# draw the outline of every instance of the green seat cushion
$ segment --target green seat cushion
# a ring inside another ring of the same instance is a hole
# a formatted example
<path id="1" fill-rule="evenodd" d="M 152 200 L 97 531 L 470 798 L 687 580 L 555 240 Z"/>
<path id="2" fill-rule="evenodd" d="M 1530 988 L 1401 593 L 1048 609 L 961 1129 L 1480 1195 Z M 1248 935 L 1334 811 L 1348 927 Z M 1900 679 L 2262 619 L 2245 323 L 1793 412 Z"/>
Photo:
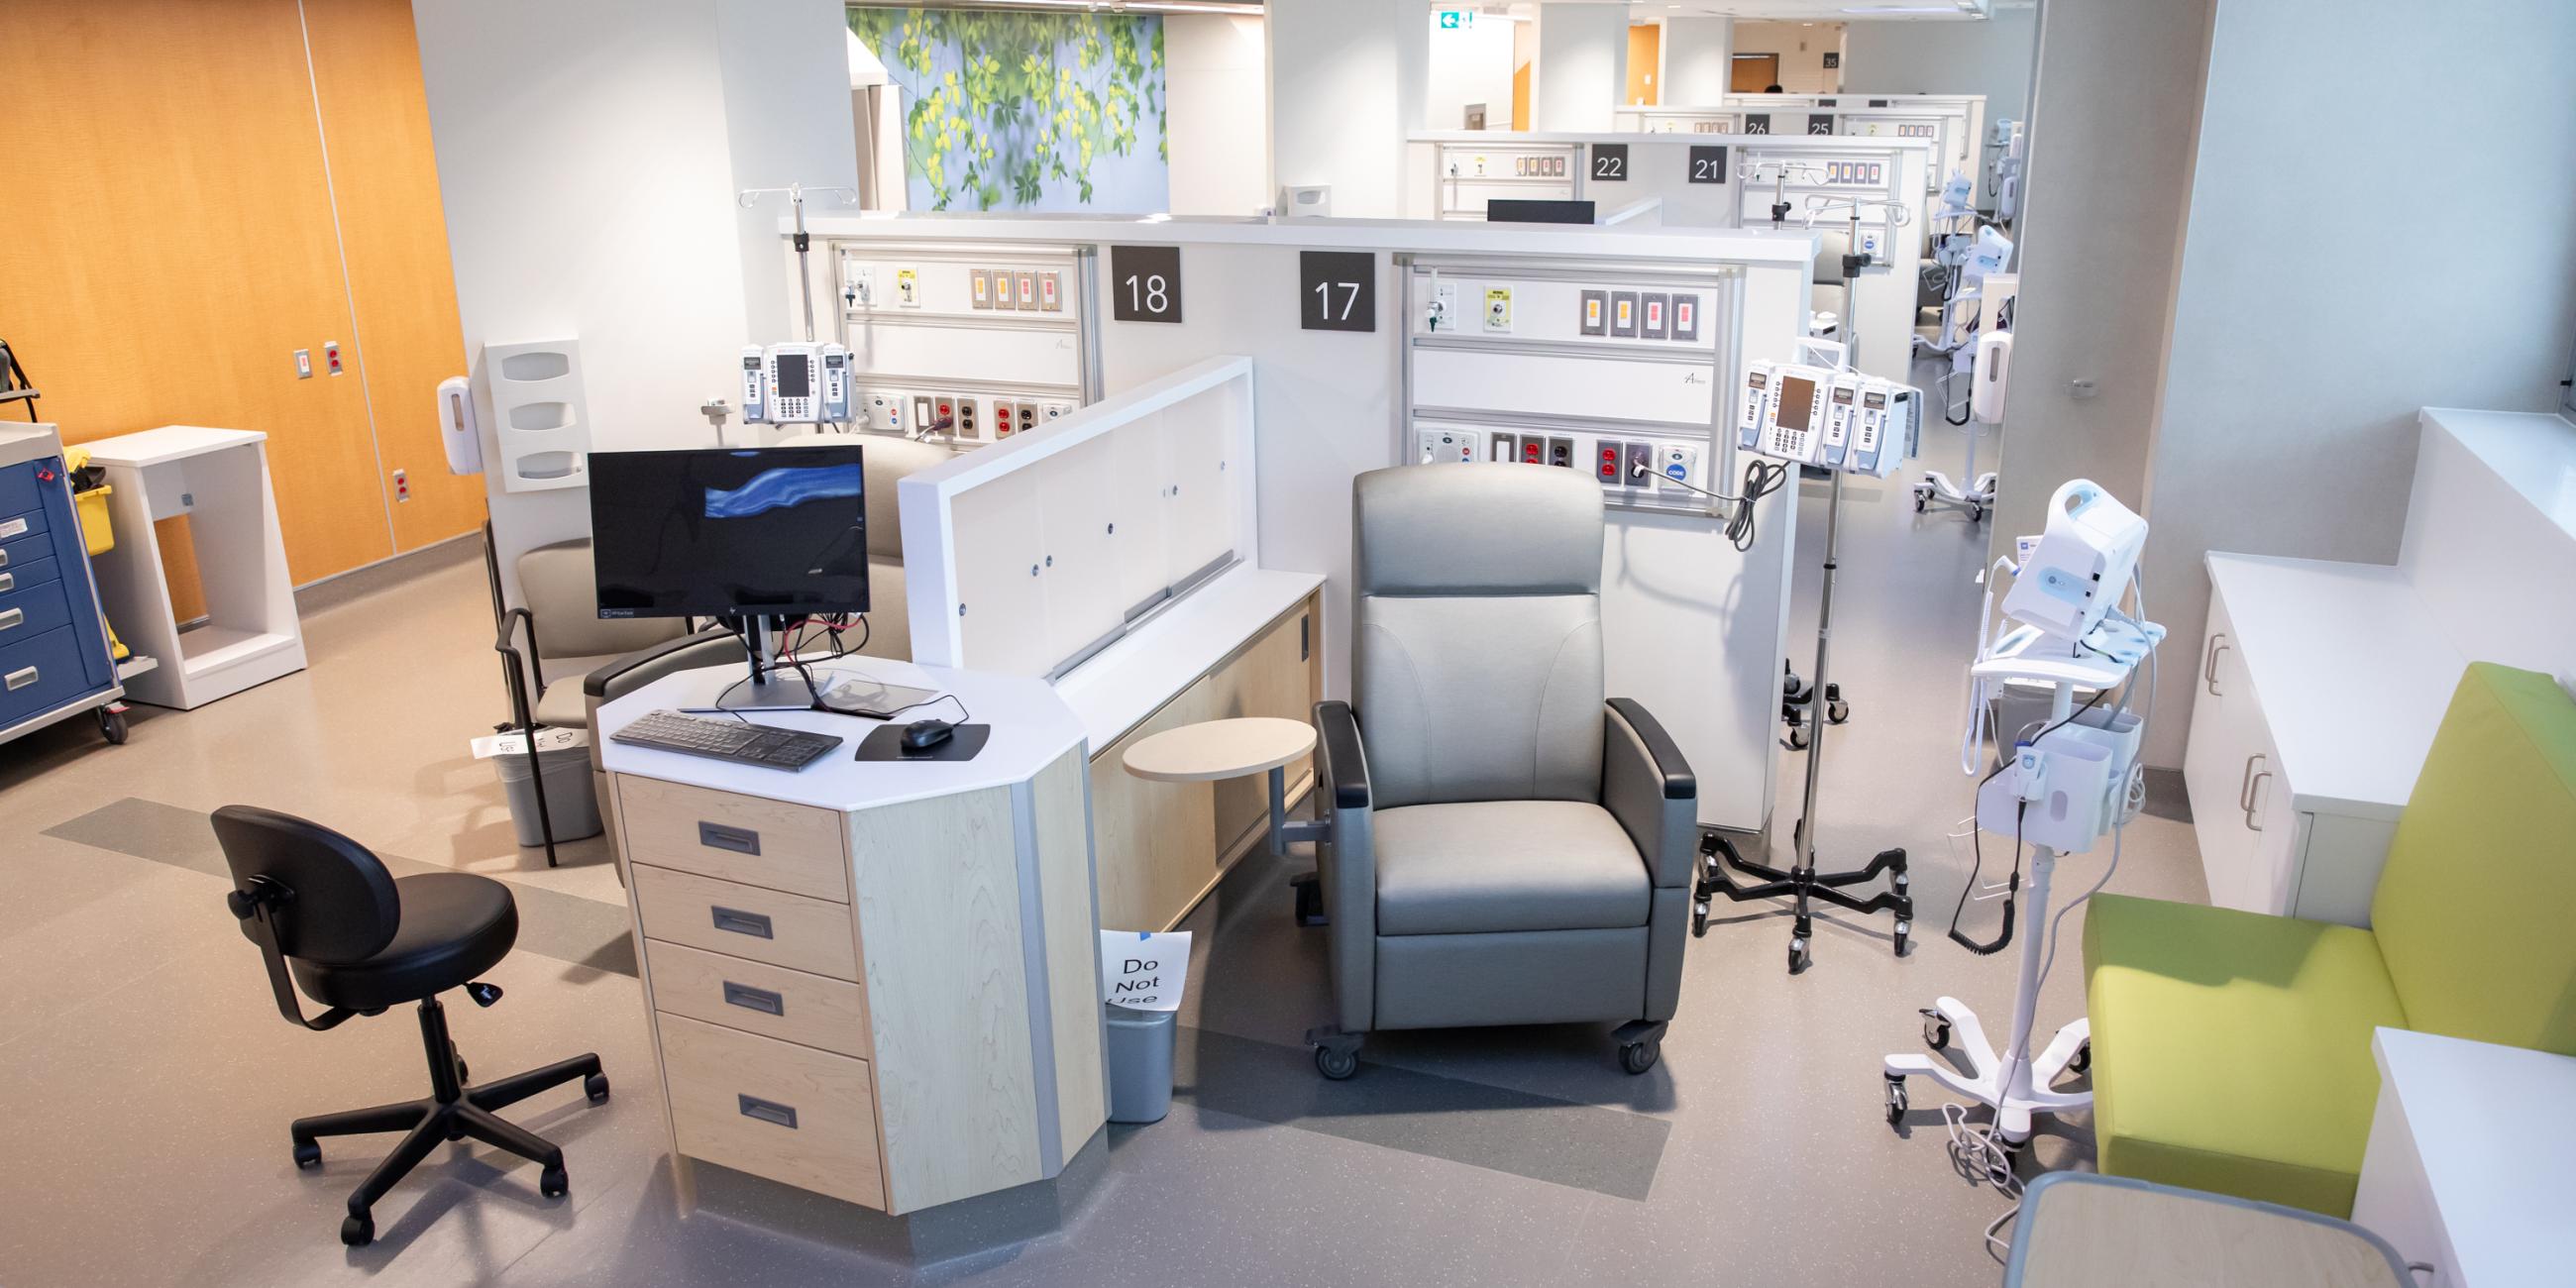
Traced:
<path id="1" fill-rule="evenodd" d="M 2478 662 L 2465 669 L 2395 833 L 2372 903 L 2373 928 L 2412 1029 L 2492 1043 L 2576 1054 L 2576 874 L 2576 706 L 2549 675 Z"/>
<path id="2" fill-rule="evenodd" d="M 2348 1217 L 2379 1087 L 2370 1043 L 2375 1026 L 2405 1027 L 2405 1017 L 2371 932 L 2350 927 L 2194 905 L 2105 894 L 2089 902 L 2084 935 L 2098 1160 L 2100 1171 Z"/>

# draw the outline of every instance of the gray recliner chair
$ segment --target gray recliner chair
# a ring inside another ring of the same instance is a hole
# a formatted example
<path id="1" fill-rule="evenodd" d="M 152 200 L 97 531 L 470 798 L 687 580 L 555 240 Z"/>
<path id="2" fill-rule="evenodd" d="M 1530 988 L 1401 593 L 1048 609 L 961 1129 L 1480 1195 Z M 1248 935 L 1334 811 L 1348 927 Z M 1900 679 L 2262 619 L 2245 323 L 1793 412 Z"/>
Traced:
<path id="1" fill-rule="evenodd" d="M 1318 883 L 1328 928 L 1336 1024 L 1309 1032 L 1320 1072 L 1334 1079 L 1352 1075 L 1363 1035 L 1381 1029 L 1617 1021 L 1622 1067 L 1641 1074 L 1659 1059 L 1660 1039 L 1677 1006 L 1697 836 L 1695 780 L 1675 744 L 1636 701 L 1605 698 L 1599 593 L 1604 534 L 1601 490 L 1587 472 L 1513 464 L 1465 464 L 1376 470 L 1355 480 L 1354 701 L 1316 705 L 1318 782 L 1331 818 L 1318 849 Z"/>

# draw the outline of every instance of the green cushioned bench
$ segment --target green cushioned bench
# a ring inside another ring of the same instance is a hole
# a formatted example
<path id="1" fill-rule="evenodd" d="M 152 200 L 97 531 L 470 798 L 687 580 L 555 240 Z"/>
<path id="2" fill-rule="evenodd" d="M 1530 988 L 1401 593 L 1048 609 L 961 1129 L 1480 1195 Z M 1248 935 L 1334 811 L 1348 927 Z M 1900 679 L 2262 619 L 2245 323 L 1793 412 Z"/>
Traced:
<path id="1" fill-rule="evenodd" d="M 2467 668 L 2421 771 L 2375 891 L 2370 929 L 2106 894 L 2090 902 L 2084 936 L 2100 1171 L 2348 1216 L 2378 1093 L 2370 1032 L 2384 1025 L 2576 1055 L 2576 704 L 2547 676 L 2481 662 Z"/>

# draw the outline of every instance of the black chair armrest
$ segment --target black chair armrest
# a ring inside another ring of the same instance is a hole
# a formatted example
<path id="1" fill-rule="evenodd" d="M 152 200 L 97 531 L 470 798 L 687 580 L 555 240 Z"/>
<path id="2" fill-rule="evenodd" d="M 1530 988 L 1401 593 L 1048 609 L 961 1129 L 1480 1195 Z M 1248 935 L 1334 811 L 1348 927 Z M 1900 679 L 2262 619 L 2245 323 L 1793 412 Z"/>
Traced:
<path id="1" fill-rule="evenodd" d="M 709 627 L 620 657 L 587 673 L 583 682 L 585 696 L 595 701 L 606 700 L 678 670 L 704 664 L 694 654 L 711 644 L 730 644 L 739 650 L 742 638 L 727 627 Z"/>
<path id="2" fill-rule="evenodd" d="M 1698 840 L 1695 778 L 1673 740 L 1642 706 L 1630 699 L 1608 699 L 1604 723 L 1602 803 L 1625 830 L 1649 870 L 1652 884 L 1660 889 L 1681 886 L 1690 881 Z"/>
<path id="3" fill-rule="evenodd" d="M 523 731 L 533 729 L 532 705 L 528 687 L 531 675 L 537 688 L 542 691 L 544 680 L 533 614 L 525 607 L 506 609 L 498 618 L 494 648 L 505 660 L 505 680 L 511 704 L 514 725 Z M 528 651 L 524 656 L 513 643 L 514 626 L 523 628 L 528 640 Z"/>
<path id="4" fill-rule="evenodd" d="M 1364 752 L 1354 713 L 1347 702 L 1334 700 L 1317 703 L 1313 709 L 1313 720 L 1326 754 L 1325 759 L 1332 780 L 1326 785 L 1332 794 L 1330 804 L 1333 809 L 1371 809 L 1371 795 Z"/>
<path id="5" fill-rule="evenodd" d="M 1629 724 L 1643 744 L 1655 770 L 1661 779 L 1662 795 L 1667 799 L 1696 799 L 1696 779 L 1679 747 L 1654 717 L 1637 700 L 1626 698 L 1609 698 L 1607 705 Z"/>

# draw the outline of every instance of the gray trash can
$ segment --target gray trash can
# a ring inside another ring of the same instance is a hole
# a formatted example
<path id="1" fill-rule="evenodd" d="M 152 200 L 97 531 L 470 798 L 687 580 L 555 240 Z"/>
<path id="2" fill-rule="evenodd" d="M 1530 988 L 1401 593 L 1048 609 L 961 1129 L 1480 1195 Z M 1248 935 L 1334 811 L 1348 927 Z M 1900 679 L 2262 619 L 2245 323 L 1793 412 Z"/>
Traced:
<path id="1" fill-rule="evenodd" d="M 546 798 L 545 804 L 556 842 L 562 843 L 598 835 L 603 829 L 586 745 L 538 752 Z M 545 844 L 535 786 L 524 751 L 495 756 L 520 847 L 533 847 Z"/>
<path id="2" fill-rule="evenodd" d="M 1158 1122 L 1168 1114 L 1172 1094 L 1176 1012 L 1138 1009 L 1105 1003 L 1110 1089 L 1109 1122 L 1139 1124 Z"/>

